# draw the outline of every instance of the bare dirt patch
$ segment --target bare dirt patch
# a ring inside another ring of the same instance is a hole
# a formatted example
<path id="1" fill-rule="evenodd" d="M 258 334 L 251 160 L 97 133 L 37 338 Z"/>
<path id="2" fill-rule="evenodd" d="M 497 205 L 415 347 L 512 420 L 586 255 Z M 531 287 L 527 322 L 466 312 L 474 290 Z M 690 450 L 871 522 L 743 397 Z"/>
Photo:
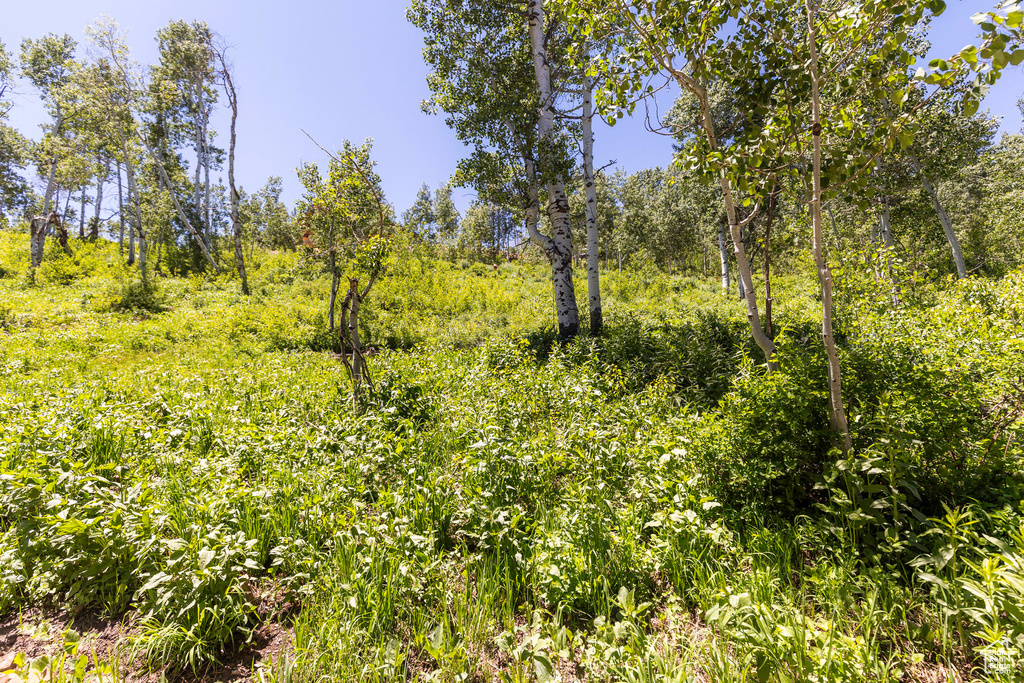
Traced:
<path id="1" fill-rule="evenodd" d="M 0 672 L 12 669 L 16 655 L 22 654 L 27 662 L 44 656 L 52 658 L 59 657 L 64 646 L 66 631 L 73 630 L 81 636 L 78 652 L 92 658 L 93 652 L 102 663 L 118 662 L 121 676 L 126 683 L 157 683 L 166 673 L 162 670 L 152 670 L 142 662 L 131 659 L 129 638 L 136 631 L 130 616 L 119 619 L 107 619 L 91 613 L 70 614 L 66 611 L 33 609 L 0 617 Z M 254 672 L 259 666 L 267 667 L 290 652 L 290 634 L 286 627 L 277 623 L 264 623 L 257 628 L 251 642 L 226 658 L 220 665 L 213 665 L 197 674 L 185 673 L 170 679 L 184 683 L 246 683 L 255 679 Z M 16 683 L 16 679 L 0 675 L 0 683 Z M 90 660 L 89 671 L 93 668 Z"/>

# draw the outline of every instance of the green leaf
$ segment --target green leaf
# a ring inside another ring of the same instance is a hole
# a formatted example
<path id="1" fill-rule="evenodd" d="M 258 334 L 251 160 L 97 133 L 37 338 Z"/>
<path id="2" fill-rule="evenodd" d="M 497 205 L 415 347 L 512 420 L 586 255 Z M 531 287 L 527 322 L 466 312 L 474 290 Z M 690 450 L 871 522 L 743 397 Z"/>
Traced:
<path id="1" fill-rule="evenodd" d="M 206 569 L 215 556 L 214 551 L 208 548 L 205 548 L 198 552 L 198 565 L 200 570 Z"/>
<path id="2" fill-rule="evenodd" d="M 916 573 L 923 582 L 932 583 L 938 585 L 943 588 L 949 588 L 945 581 L 936 576 L 932 574 L 927 572 L 920 571 Z"/>
<path id="3" fill-rule="evenodd" d="M 164 572 L 160 572 L 151 577 L 150 580 L 139 590 L 142 592 L 149 591 L 170 580 L 172 577 Z"/>
<path id="4" fill-rule="evenodd" d="M 550 659 L 546 656 L 539 653 L 534 653 L 534 664 L 535 672 L 538 683 L 549 683 L 555 680 L 554 668 Z"/>

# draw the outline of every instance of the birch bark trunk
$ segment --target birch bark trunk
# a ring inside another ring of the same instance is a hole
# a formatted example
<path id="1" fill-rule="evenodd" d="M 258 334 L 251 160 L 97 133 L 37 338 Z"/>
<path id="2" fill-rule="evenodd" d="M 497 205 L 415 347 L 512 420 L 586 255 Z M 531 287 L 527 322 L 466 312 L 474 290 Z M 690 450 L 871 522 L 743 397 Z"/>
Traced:
<path id="1" fill-rule="evenodd" d="M 841 368 L 833 336 L 832 315 L 832 280 L 831 271 L 824 257 L 821 203 L 822 192 L 821 175 L 821 120 L 818 63 L 816 44 L 815 13 L 811 4 L 812 0 L 805 0 L 808 24 L 809 69 L 810 73 L 812 102 L 812 135 L 813 139 L 811 212 L 813 233 L 813 248 L 822 294 L 822 335 L 828 358 L 828 371 L 830 395 L 830 420 L 833 428 L 839 435 L 844 453 L 848 453 L 852 447 L 847 418 L 843 404 L 842 391 Z"/>
<path id="2" fill-rule="evenodd" d="M 147 281 L 147 242 L 141 216 L 141 203 L 135 180 L 134 169 L 126 144 L 123 149 L 125 156 L 125 163 L 128 186 L 129 199 L 134 211 L 135 224 L 132 236 L 137 232 L 139 244 L 138 252 L 140 272 L 143 282 Z M 134 261 L 134 238 L 130 246 L 129 264 Z"/>
<path id="3" fill-rule="evenodd" d="M 55 179 L 58 162 L 58 155 L 55 153 L 51 162 L 47 185 L 44 195 L 43 215 L 48 216 L 50 212 L 50 207 L 55 185 Z M 58 135 L 63 125 L 64 119 L 60 102 L 56 102 L 56 116 L 54 128 L 54 133 Z"/>
<path id="4" fill-rule="evenodd" d="M 738 269 L 739 286 L 742 290 L 747 311 L 748 323 L 754 340 L 765 356 L 769 373 L 779 368 L 775 359 L 776 345 L 764 332 L 761 325 L 755 290 L 752 285 L 752 275 L 741 232 L 743 226 L 738 219 L 731 182 L 727 176 L 723 174 L 720 179 L 720 185 L 723 195 L 723 201 L 734 246 Z M 673 76 L 679 84 L 697 98 L 701 111 L 701 124 L 710 148 L 714 151 L 720 150 L 709 101 L 707 90 L 687 74 L 676 69 L 670 69 Z"/>
<path id="5" fill-rule="evenodd" d="M 920 160 L 914 152 L 910 149 L 909 156 L 914 166 L 921 178 L 923 187 L 931 200 L 934 209 L 939 219 L 952 252 L 959 280 L 967 277 L 967 272 L 960 244 L 947 213 L 944 208 L 933 185 L 925 172 Z"/>
<path id="6" fill-rule="evenodd" d="M 206 232 L 207 244 L 208 249 L 212 250 L 213 247 L 212 242 L 213 231 L 211 209 L 211 189 L 210 174 L 211 158 L 208 128 L 209 114 L 204 107 L 203 116 L 203 134 L 204 156 L 204 195 L 203 220 Z"/>
<path id="7" fill-rule="evenodd" d="M 573 252 L 569 205 L 561 178 L 551 174 L 553 165 L 551 136 L 554 122 L 553 100 L 550 69 L 547 55 L 542 0 L 528 0 L 529 32 L 534 70 L 540 97 L 540 105 L 538 113 L 538 135 L 541 165 L 548 191 L 548 213 L 553 231 L 545 250 L 551 264 L 560 338 L 564 341 L 575 337 L 579 331 L 579 316 L 573 280 L 572 261 Z M 534 230 L 539 234 L 535 223 Z"/>
<path id="8" fill-rule="evenodd" d="M 119 236 L 118 240 L 119 248 L 119 256 L 124 259 L 124 240 L 125 234 L 124 211 L 123 189 L 121 169 L 121 165 L 118 160 L 117 167 L 118 195 L 118 202 L 119 210 L 118 214 L 119 226 Z"/>
<path id="9" fill-rule="evenodd" d="M 899 305 L 901 298 L 901 285 L 897 277 L 893 264 L 893 257 L 895 249 L 894 239 L 892 233 L 892 228 L 890 211 L 887 197 L 883 197 L 881 208 L 879 224 L 881 237 L 885 246 L 885 263 L 888 274 L 893 287 L 892 292 L 892 302 L 894 306 Z M 876 279 L 877 277 L 877 266 L 876 268 Z"/>
<path id="10" fill-rule="evenodd" d="M 730 275 L 725 223 L 719 220 L 718 233 L 718 241 L 720 260 L 720 272 L 722 288 L 723 292 L 727 293 L 730 288 Z"/>
<path id="11" fill-rule="evenodd" d="M 82 242 L 85 240 L 85 218 L 86 196 L 86 189 L 84 183 L 81 190 L 80 209 L 81 207 L 80 215 L 79 238 Z"/>
<path id="12" fill-rule="evenodd" d="M 734 244 L 734 248 L 738 266 L 738 276 L 747 310 L 748 323 L 755 341 L 764 354 L 770 371 L 776 370 L 778 365 L 775 359 L 776 345 L 764 332 L 761 326 L 755 291 L 752 286 L 752 276 L 741 234 L 741 227 L 738 221 L 729 180 L 723 177 L 720 182 L 723 191 L 725 207 Z M 704 103 L 706 121 L 710 127 L 710 111 L 705 98 Z M 709 130 L 710 139 L 714 141 L 714 134 Z M 717 141 L 713 145 L 717 150 Z"/>
<path id="13" fill-rule="evenodd" d="M 587 254 L 588 294 L 591 335 L 596 337 L 602 335 L 603 319 L 600 289 L 599 262 L 599 237 L 597 221 L 597 206 L 593 146 L 594 141 L 593 128 L 593 83 L 588 74 L 583 75 L 583 116 L 582 123 L 584 148 L 583 153 L 584 175 L 586 194 Z"/>
<path id="14" fill-rule="evenodd" d="M 769 202 L 765 233 L 764 256 L 765 319 L 765 331 L 770 338 L 774 338 L 772 326 L 772 303 L 770 269 L 771 264 L 770 257 L 770 240 L 779 189 L 778 182 L 774 182 L 769 197 Z"/>
<path id="15" fill-rule="evenodd" d="M 97 189 L 94 216 L 91 222 L 88 238 L 90 242 L 95 242 L 99 236 L 99 231 L 101 210 L 104 192 L 104 180 L 107 176 L 109 172 L 109 159 L 105 164 L 103 174 L 97 178 Z"/>
<path id="16" fill-rule="evenodd" d="M 890 210 L 887 200 L 882 203 L 880 215 L 880 235 L 885 246 L 890 249 L 894 249 L 894 240 L 892 235 Z"/>
<path id="17" fill-rule="evenodd" d="M 201 112 L 203 108 L 202 86 L 200 82 L 196 87 L 196 117 L 194 122 L 195 128 L 196 164 L 194 175 L 194 186 L 193 190 L 195 213 L 198 221 L 202 221 L 204 215 L 202 203 L 201 175 L 203 164 L 203 129 L 201 121 Z M 199 229 L 204 245 L 208 248 L 207 230 L 206 226 L 200 224 Z"/>

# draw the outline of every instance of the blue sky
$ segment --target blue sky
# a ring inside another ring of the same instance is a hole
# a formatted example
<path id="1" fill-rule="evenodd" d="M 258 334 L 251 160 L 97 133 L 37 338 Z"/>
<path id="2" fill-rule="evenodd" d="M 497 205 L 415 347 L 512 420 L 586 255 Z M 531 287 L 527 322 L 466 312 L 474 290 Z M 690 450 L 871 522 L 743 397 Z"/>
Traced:
<path id="1" fill-rule="evenodd" d="M 401 212 L 411 204 L 422 182 L 434 187 L 447 180 L 465 150 L 439 117 L 422 114 L 419 103 L 429 94 L 425 83 L 426 69 L 421 58 L 422 34 L 405 20 L 406 0 L 321 0 L 286 3 L 263 0 L 40 0 L 25 2 L 4 0 L 0 38 L 15 54 L 22 38 L 67 32 L 84 43 L 84 27 L 106 13 L 128 31 L 128 41 L 136 60 L 145 65 L 156 61 L 155 31 L 173 19 L 204 20 L 231 43 L 240 103 L 237 168 L 239 184 L 253 192 L 272 175 L 282 175 L 289 204 L 301 192 L 293 170 L 303 161 L 324 161 L 326 156 L 301 133 L 303 127 L 327 148 L 336 148 L 344 138 L 359 141 L 371 136 L 388 200 Z M 646 130 L 641 116 L 610 128 L 597 126 L 595 152 L 599 166 L 614 160 L 629 172 L 670 162 L 671 140 Z M 974 27 L 968 16 L 986 7 L 984 0 L 951 0 L 945 15 L 935 22 L 931 36 L 934 54 L 949 54 L 974 41 Z M 1024 89 L 1019 67 L 1011 72 L 992 90 L 984 106 L 1003 118 L 1003 131 L 1018 132 L 1022 122 L 1015 104 Z M 10 122 L 30 137 L 38 137 L 44 115 L 35 93 L 22 83 Z M 456 189 L 456 203 L 463 209 L 472 198 L 468 190 Z M 227 121 L 223 116 L 215 124 L 226 139 Z M 672 94 L 662 97 L 662 109 L 671 104 Z"/>

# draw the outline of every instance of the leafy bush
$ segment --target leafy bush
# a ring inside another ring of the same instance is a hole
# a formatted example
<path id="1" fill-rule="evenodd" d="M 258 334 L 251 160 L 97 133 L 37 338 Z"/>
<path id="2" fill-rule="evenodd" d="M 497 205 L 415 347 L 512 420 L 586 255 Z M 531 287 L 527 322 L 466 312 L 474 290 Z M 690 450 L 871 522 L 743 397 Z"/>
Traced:
<path id="1" fill-rule="evenodd" d="M 152 663 L 171 663 L 176 667 L 186 667 L 195 672 L 208 661 L 216 661 L 254 623 L 256 607 L 251 580 L 265 570 L 254 558 L 255 539 L 246 539 L 243 534 L 219 527 L 202 534 L 193 532 L 193 541 L 171 540 L 163 543 L 168 554 L 162 570 L 142 575 L 146 582 L 138 591 L 138 605 L 142 618 L 142 628 L 134 646 Z"/>
<path id="2" fill-rule="evenodd" d="M 151 282 L 139 280 L 132 280 L 123 283 L 111 289 L 105 297 L 105 301 L 109 302 L 110 310 L 122 312 L 150 312 L 155 313 L 163 311 L 166 307 L 166 303 L 158 286 Z"/>

